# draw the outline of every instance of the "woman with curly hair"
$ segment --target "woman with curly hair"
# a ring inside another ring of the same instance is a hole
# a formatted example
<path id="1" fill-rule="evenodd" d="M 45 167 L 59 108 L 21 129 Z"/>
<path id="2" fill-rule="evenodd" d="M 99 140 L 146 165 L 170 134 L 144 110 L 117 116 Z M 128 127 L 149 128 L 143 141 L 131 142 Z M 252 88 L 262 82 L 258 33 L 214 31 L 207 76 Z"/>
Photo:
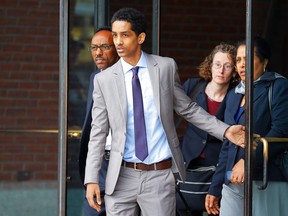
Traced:
<path id="1" fill-rule="evenodd" d="M 225 105 L 225 96 L 229 89 L 233 87 L 237 84 L 237 74 L 235 70 L 236 48 L 232 45 L 225 43 L 219 43 L 198 67 L 200 78 L 191 78 L 186 81 L 183 86 L 185 92 L 189 96 L 208 112 L 213 115 L 215 115 L 218 119 L 223 120 Z M 200 167 L 215 170 L 222 144 L 222 141 L 210 135 L 206 132 L 189 123 L 186 129 L 181 146 L 185 162 L 188 177 L 187 182 L 189 185 L 189 171 L 194 170 Z M 182 182 L 178 182 L 180 191 L 186 200 L 189 206 L 193 216 L 200 216 L 205 210 L 205 195 L 191 195 L 191 191 L 180 190 L 186 185 Z M 177 210 L 180 215 L 187 215 L 187 209 L 178 193 L 177 195 Z M 206 184 L 211 183 L 212 175 L 209 182 L 202 182 Z"/>

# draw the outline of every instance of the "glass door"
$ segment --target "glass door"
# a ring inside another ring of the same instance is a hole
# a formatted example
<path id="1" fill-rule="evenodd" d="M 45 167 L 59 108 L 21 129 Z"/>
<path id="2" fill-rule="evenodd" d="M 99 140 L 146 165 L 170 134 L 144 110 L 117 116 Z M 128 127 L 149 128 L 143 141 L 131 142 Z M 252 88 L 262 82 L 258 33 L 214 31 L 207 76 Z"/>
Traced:
<path id="1" fill-rule="evenodd" d="M 1 19 L 6 25 L 1 25 L 0 98 L 0 189 L 0 215 L 15 216 L 21 215 L 26 216 L 34 215 L 43 216 L 57 215 L 58 167 L 58 90 L 59 84 L 58 77 L 59 73 L 58 60 L 58 21 L 59 2 L 52 2 L 39 4 L 35 1 L 25 4 L 7 1 L 1 5 L 1 10 L 6 10 Z M 14 18 L 17 22 L 10 20 L 12 13 Z M 40 27 L 45 19 L 45 28 Z M 47 18 L 50 14 L 51 19 L 47 23 Z M 37 13 L 37 20 L 34 18 Z"/>
<path id="2" fill-rule="evenodd" d="M 245 82 L 246 88 L 245 90 L 246 100 L 245 112 L 246 116 L 246 135 L 248 144 L 245 154 L 245 209 L 244 216 L 273 215 L 278 216 L 287 214 L 286 205 L 288 201 L 288 183 L 284 176 L 284 172 L 279 169 L 278 161 L 281 155 L 285 155 L 287 161 L 288 135 L 281 134 L 281 130 L 287 130 L 287 123 L 283 119 L 279 121 L 276 116 L 278 111 L 274 109 L 272 104 L 279 103 L 276 107 L 280 107 L 280 102 L 285 108 L 286 100 L 279 101 L 279 97 L 273 103 L 273 97 L 278 94 L 273 91 L 273 86 L 268 89 L 268 103 L 270 110 L 265 114 L 271 117 L 271 128 L 268 134 L 279 134 L 279 137 L 268 137 L 254 138 L 252 134 L 256 131 L 262 131 L 258 128 L 253 128 L 253 124 L 257 125 L 257 111 L 262 109 L 261 106 L 255 107 L 257 102 L 254 97 L 257 93 L 253 77 L 254 74 L 255 54 L 259 59 L 264 53 L 267 57 L 267 49 L 262 44 L 258 43 L 258 49 L 263 49 L 257 52 L 252 48 L 256 46 L 254 42 L 254 37 L 258 35 L 264 38 L 268 43 L 271 49 L 272 54 L 268 64 L 268 71 L 275 71 L 280 74 L 287 77 L 287 65 L 283 61 L 288 52 L 287 39 L 288 29 L 283 30 L 283 26 L 288 21 L 288 17 L 285 12 L 288 8 L 288 3 L 286 2 L 280 5 L 278 1 L 272 0 L 268 1 L 267 14 L 266 20 L 263 20 L 265 28 L 261 34 L 256 31 L 257 27 L 255 24 L 259 18 L 258 8 L 255 6 L 257 2 L 259 7 L 259 1 L 246 0 L 246 5 L 246 62 L 246 78 Z M 287 167 L 287 164 L 282 164 L 282 167 Z M 279 95 L 281 95 L 281 91 L 278 91 Z M 262 105 L 267 107 L 267 104 Z M 284 156 L 282 159 L 284 163 Z"/>
<path id="3" fill-rule="evenodd" d="M 59 1 L 6 1 L 1 3 L 2 19 L 1 29 L 0 92 L 0 196 L 0 214 L 7 216 L 28 216 L 32 215 L 43 216 L 57 215 L 58 197 L 58 136 L 59 74 Z"/>
<path id="4" fill-rule="evenodd" d="M 79 216 L 83 215 L 83 211 L 82 207 L 85 194 L 84 188 L 79 176 L 78 162 L 78 158 L 80 147 L 80 141 L 82 125 L 83 125 L 86 113 L 86 105 L 90 74 L 93 72 L 95 67 L 89 51 L 90 41 L 93 35 L 94 29 L 95 1 L 93 0 L 77 0 L 73 1 L 69 1 L 69 6 L 68 41 L 68 87 L 67 120 L 68 131 L 74 131 L 75 133 L 68 134 L 67 145 L 67 158 L 66 162 L 67 174 L 67 191 L 66 195 L 67 202 L 66 211 L 66 215 L 73 216 Z"/>
<path id="5" fill-rule="evenodd" d="M 47 112 L 53 117 L 53 110 L 52 105 L 49 107 L 43 107 L 36 112 L 33 108 L 26 104 L 19 105 L 18 102 L 13 105 L 10 100 L 11 105 L 6 111 L 10 114 L 0 119 L 3 121 L 10 120 L 1 126 L 0 133 L 1 146 L 0 157 L 1 164 L 0 185 L 0 203 L 1 214 L 10 216 L 25 215 L 38 215 L 45 216 L 52 215 L 57 215 L 57 154 L 58 148 L 57 141 L 58 133 L 54 130 L 49 130 L 49 128 L 53 129 L 57 128 L 57 111 L 55 115 L 56 118 L 47 119 Z M 30 97 L 28 101 L 36 101 L 39 99 Z M 22 116 L 25 109 L 30 116 Z M 42 129 L 39 129 L 38 121 L 41 121 Z M 28 92 L 21 90 L 25 93 Z"/>

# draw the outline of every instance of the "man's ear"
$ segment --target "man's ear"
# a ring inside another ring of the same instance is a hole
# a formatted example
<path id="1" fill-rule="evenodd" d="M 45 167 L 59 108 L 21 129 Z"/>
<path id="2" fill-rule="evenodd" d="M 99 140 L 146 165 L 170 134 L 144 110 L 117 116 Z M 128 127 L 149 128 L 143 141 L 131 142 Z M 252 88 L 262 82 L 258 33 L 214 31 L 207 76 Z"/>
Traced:
<path id="1" fill-rule="evenodd" d="M 143 44 L 145 40 L 146 36 L 147 35 L 143 32 L 139 34 L 138 37 L 138 42 L 139 44 Z"/>

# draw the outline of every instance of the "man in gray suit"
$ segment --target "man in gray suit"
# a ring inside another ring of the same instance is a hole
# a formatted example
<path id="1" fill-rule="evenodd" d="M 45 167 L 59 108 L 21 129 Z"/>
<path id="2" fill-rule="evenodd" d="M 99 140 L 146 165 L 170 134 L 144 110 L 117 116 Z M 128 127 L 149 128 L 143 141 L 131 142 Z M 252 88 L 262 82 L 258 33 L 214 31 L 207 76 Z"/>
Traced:
<path id="1" fill-rule="evenodd" d="M 173 59 L 144 53 L 141 48 L 146 36 L 146 28 L 144 15 L 135 9 L 129 8 L 122 8 L 114 14 L 111 21 L 113 40 L 120 60 L 112 66 L 101 73 L 97 74 L 94 79 L 94 84 L 92 116 L 92 127 L 89 143 L 85 174 L 86 196 L 90 206 L 100 211 L 101 199 L 99 187 L 99 172 L 105 150 L 105 142 L 110 127 L 112 132 L 112 142 L 109 165 L 107 173 L 105 195 L 106 211 L 107 215 L 128 216 L 138 215 L 140 209 L 142 215 L 172 216 L 176 214 L 175 207 L 175 182 L 173 172 L 179 172 L 181 178 L 185 181 L 185 169 L 177 135 L 174 124 L 174 110 L 188 121 L 211 134 L 219 139 L 227 138 L 240 145 L 244 143 L 244 127 L 239 125 L 231 126 L 227 125 L 210 115 L 195 103 L 183 92 L 177 70 L 177 65 Z M 136 91 L 134 83 L 136 78 L 141 84 L 140 96 L 135 97 Z M 143 143 L 141 154 L 145 152 L 144 156 L 138 156 L 138 143 Z M 139 100 L 144 111 L 137 111 L 138 117 L 135 110 L 139 108 Z M 142 115 L 145 121 L 141 129 L 137 128 L 144 122 L 138 119 Z M 138 133 L 144 127 L 144 132 Z M 144 137 L 145 141 L 138 140 Z M 96 203 L 93 198 L 96 194 Z"/>

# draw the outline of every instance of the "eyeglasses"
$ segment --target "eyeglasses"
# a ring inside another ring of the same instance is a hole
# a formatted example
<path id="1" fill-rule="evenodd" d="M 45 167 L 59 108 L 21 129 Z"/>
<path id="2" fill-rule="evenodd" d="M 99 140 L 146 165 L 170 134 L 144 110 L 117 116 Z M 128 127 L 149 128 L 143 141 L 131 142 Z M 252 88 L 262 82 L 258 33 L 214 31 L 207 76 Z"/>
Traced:
<path id="1" fill-rule="evenodd" d="M 212 66 L 213 68 L 218 69 L 222 68 L 222 65 L 224 69 L 224 70 L 228 72 L 232 71 L 233 69 L 233 65 L 229 64 L 231 63 L 226 63 L 223 65 L 221 63 L 217 62 L 215 63 L 213 63 Z"/>
<path id="2" fill-rule="evenodd" d="M 106 51 L 110 49 L 110 47 L 114 46 L 114 44 L 109 44 L 111 45 L 105 44 L 103 44 L 99 46 L 95 45 L 93 45 L 89 47 L 89 51 L 91 51 L 95 52 L 99 49 L 102 51 Z"/>

